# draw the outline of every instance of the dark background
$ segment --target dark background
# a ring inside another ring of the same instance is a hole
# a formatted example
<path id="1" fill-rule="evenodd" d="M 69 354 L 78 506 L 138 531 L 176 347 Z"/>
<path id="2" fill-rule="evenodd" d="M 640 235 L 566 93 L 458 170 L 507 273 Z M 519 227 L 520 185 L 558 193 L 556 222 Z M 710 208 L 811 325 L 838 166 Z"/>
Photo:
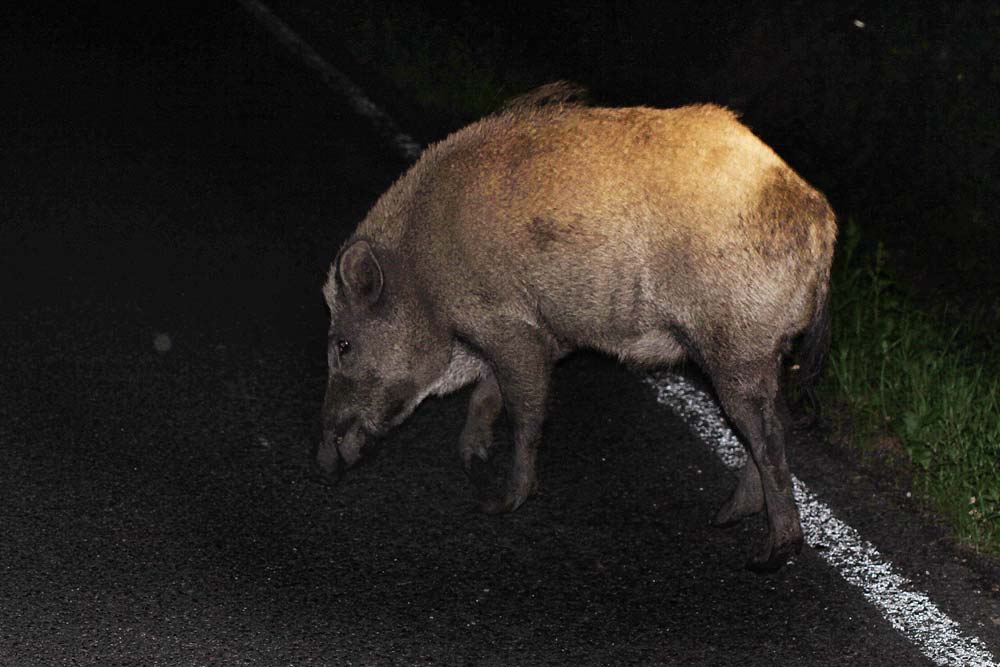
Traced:
<path id="1" fill-rule="evenodd" d="M 842 220 L 857 220 L 869 242 L 884 240 L 894 264 L 926 303 L 960 303 L 967 314 L 999 318 L 1000 283 L 992 259 L 1000 250 L 997 228 L 1000 190 L 1000 2 L 861 3 L 677 2 L 487 3 L 426 1 L 420 3 L 275 1 L 274 10 L 316 43 L 415 134 L 431 140 L 500 104 L 508 96 L 555 78 L 571 79 L 590 88 L 599 102 L 672 106 L 693 101 L 714 101 L 731 107 L 802 174 L 828 194 Z M 214 9 L 180 5 L 157 19 L 142 3 L 126 12 L 97 3 L 76 3 L 53 22 L 49 10 L 31 4 L 7 9 L 6 63 L 25 51 L 51 43 L 94 50 L 88 57 L 105 60 L 104 74 L 123 103 L 114 110 L 125 118 L 136 97 L 153 92 L 165 75 L 162 48 L 173 49 L 174 72 L 206 55 L 204 46 L 189 48 L 171 36 Z M 5 76 L 15 98 L 47 84 L 44 55 L 35 69 L 11 68 Z M 450 97 L 457 81 L 479 75 L 491 85 L 475 101 Z M 401 60 L 414 63 L 410 77 L 389 67 Z M 438 51 L 462 56 L 454 63 L 436 61 Z M 35 38 L 14 27 L 28 22 L 38 31 Z M 204 58 L 204 67 L 219 69 L 224 64 Z M 207 95 L 226 96 L 224 89 L 206 91 Z M 406 25 L 416 15 L 421 25 Z"/>

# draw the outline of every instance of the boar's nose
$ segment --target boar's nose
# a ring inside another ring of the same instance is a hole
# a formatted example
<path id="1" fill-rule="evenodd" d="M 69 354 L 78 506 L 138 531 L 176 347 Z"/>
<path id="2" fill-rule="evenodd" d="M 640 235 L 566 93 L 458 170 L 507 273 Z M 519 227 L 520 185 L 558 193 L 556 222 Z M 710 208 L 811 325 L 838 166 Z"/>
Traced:
<path id="1" fill-rule="evenodd" d="M 327 413 L 323 420 L 323 437 L 316 449 L 313 465 L 313 473 L 317 480 L 327 485 L 335 484 L 344 470 L 352 466 L 357 462 L 364 439 L 360 426 L 356 419 L 343 420 Z"/>
<path id="2" fill-rule="evenodd" d="M 341 469 L 340 458 L 337 447 L 337 439 L 324 431 L 324 435 L 316 449 L 312 465 L 312 476 L 314 480 L 326 485 L 331 486 L 337 483 Z"/>
<path id="3" fill-rule="evenodd" d="M 316 480 L 328 485 L 334 485 L 339 479 L 339 475 L 345 466 L 339 448 L 350 425 L 350 421 L 342 420 L 334 413 L 324 408 L 322 420 L 323 435 L 321 440 L 316 448 L 313 463 L 313 475 Z"/>

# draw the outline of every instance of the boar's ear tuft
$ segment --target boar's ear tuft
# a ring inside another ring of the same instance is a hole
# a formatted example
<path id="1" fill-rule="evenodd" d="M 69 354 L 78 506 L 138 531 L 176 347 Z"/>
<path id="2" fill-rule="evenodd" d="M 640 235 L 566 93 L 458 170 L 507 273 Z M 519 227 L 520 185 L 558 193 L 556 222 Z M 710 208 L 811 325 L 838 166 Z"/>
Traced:
<path id="1" fill-rule="evenodd" d="M 369 243 L 364 240 L 357 240 L 342 252 L 339 264 L 339 272 L 341 280 L 349 297 L 353 300 L 360 301 L 372 305 L 377 302 L 381 294 L 383 286 L 383 273 L 378 261 Z"/>

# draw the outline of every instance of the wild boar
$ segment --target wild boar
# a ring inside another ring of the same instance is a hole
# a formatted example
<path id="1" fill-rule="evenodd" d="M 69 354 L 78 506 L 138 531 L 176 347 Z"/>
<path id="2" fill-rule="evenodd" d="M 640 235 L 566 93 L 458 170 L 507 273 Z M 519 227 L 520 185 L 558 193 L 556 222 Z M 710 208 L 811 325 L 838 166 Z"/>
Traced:
<path id="1" fill-rule="evenodd" d="M 366 440 L 400 424 L 426 396 L 444 394 L 476 382 L 458 449 L 464 465 L 488 457 L 495 418 L 505 408 L 513 430 L 514 458 L 505 496 L 484 504 L 485 512 L 510 512 L 522 505 L 536 489 L 536 459 L 554 362 L 576 348 L 593 348 L 637 365 L 655 367 L 691 359 L 703 369 L 750 453 L 734 492 L 715 517 L 725 525 L 766 509 L 769 527 L 767 544 L 749 561 L 752 568 L 774 571 L 802 546 L 802 532 L 785 453 L 788 412 L 782 390 L 782 361 L 800 341 L 802 378 L 815 379 L 828 342 L 827 292 L 836 232 L 835 216 L 824 196 L 806 182 L 728 110 L 708 104 L 671 109 L 592 107 L 569 101 L 556 86 L 464 128 L 431 147 L 382 196 L 339 251 L 322 291 L 330 312 L 327 389 L 323 410 L 324 435 L 316 461 L 327 475 L 355 463 Z"/>

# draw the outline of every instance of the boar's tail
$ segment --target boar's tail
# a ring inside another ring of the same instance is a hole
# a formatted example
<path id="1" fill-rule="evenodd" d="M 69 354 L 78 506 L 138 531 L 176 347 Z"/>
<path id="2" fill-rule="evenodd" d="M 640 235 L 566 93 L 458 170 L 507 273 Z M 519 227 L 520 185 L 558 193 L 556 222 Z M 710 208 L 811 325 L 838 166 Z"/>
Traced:
<path id="1" fill-rule="evenodd" d="M 798 350 L 796 356 L 798 368 L 795 379 L 799 395 L 797 411 L 801 416 L 796 421 L 796 427 L 805 428 L 813 426 L 821 419 L 821 407 L 816 392 L 816 386 L 823 370 L 831 341 L 831 326 L 829 310 L 829 297 L 828 292 L 821 301 L 808 326 L 802 333 L 798 342 Z"/>
<path id="2" fill-rule="evenodd" d="M 557 80 L 540 86 L 528 92 L 508 100 L 503 107 L 502 111 L 525 111 L 551 105 L 574 106 L 586 106 L 589 101 L 589 93 L 585 87 L 563 80 Z"/>

